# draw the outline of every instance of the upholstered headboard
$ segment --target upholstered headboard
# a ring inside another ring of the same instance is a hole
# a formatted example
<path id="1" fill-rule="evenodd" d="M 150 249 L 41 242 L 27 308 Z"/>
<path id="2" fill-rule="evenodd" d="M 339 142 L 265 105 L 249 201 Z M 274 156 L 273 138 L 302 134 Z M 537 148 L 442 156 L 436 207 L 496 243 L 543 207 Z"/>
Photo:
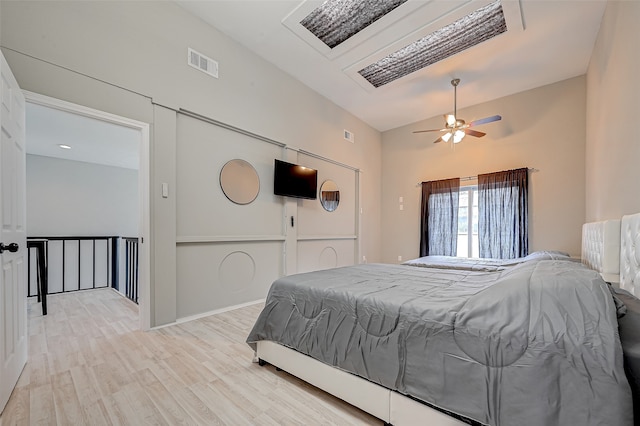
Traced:
<path id="1" fill-rule="evenodd" d="M 620 264 L 621 230 L 621 220 L 607 220 L 598 222 L 584 223 L 582 230 L 582 261 L 586 266 L 599 272 L 605 281 L 615 283 L 619 282 Z"/>
<path id="2" fill-rule="evenodd" d="M 620 275 L 620 287 L 628 291 L 638 297 L 640 297 L 640 212 L 638 214 L 623 216 L 621 227 Z"/>

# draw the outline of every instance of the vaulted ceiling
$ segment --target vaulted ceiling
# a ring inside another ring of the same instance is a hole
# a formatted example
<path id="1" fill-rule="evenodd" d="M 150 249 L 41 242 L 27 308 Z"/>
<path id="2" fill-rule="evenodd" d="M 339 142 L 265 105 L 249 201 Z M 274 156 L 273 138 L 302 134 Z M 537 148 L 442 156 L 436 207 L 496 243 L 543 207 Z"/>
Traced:
<path id="1" fill-rule="evenodd" d="M 461 78 L 458 90 L 458 109 L 580 75 L 586 72 L 607 0 L 502 0 L 500 4 L 507 30 L 457 53 L 440 55 L 443 59 L 424 67 L 415 67 L 399 78 L 377 85 L 365 78 L 365 68 L 378 62 L 383 64 L 411 43 L 425 41 L 444 28 L 456 28 L 466 17 L 496 0 L 364 0 L 355 17 L 384 3 L 394 3 L 395 8 L 385 15 L 366 18 L 372 23 L 360 31 L 348 31 L 355 18 L 338 20 L 336 25 L 346 24 L 346 28 L 338 28 L 338 42 L 323 43 L 309 28 L 321 24 L 332 15 L 346 14 L 341 5 L 323 15 L 313 11 L 324 4 L 320 0 L 226 0 L 204 1 L 177 0 L 178 4 L 303 83 L 377 129 L 383 131 L 450 112 L 452 108 L 451 78 Z M 481 37 L 475 33 L 484 17 L 471 24 L 472 31 L 466 38 Z M 446 39 L 442 44 L 448 52 L 453 51 Z"/>

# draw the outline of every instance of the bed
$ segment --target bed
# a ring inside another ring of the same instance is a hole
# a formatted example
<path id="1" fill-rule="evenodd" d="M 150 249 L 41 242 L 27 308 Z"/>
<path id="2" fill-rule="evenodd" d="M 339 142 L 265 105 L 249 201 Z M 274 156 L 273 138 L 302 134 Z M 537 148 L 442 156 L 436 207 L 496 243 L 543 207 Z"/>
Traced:
<path id="1" fill-rule="evenodd" d="M 448 264 L 451 260 L 422 258 L 403 265 L 368 264 L 279 278 L 272 286 L 264 308 L 247 340 L 261 363 L 268 362 L 376 416 L 388 424 L 431 424 L 435 425 L 478 424 L 503 425 L 596 424 L 633 425 L 632 391 L 625 374 L 617 316 L 625 305 L 617 305 L 601 274 L 558 252 L 543 252 L 515 261 L 492 261 Z"/>
<path id="2" fill-rule="evenodd" d="M 537 251 L 524 257 L 513 259 L 498 259 L 476 258 L 462 258 L 447 256 L 427 256 L 407 261 L 403 265 L 431 268 L 480 271 L 499 271 L 509 267 L 529 261 L 540 260 L 556 260 L 577 261 L 577 259 L 572 259 L 568 253 L 557 251 Z"/>
<path id="3" fill-rule="evenodd" d="M 582 226 L 582 249 L 581 258 L 583 263 L 588 267 L 599 272 L 606 282 L 617 284 L 620 282 L 619 276 L 620 270 L 621 225 L 621 220 L 617 219 L 586 223 Z"/>

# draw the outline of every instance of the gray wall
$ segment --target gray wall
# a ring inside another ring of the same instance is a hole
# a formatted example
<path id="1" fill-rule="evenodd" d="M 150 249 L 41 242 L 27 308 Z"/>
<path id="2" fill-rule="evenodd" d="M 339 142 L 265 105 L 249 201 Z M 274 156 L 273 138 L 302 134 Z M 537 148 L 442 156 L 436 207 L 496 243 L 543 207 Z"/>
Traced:
<path id="1" fill-rule="evenodd" d="M 586 191 L 586 221 L 596 221 L 610 219 L 619 219 L 622 215 L 640 212 L 640 168 L 637 163 L 640 158 L 640 138 L 635 124 L 640 116 L 640 57 L 637 53 L 640 36 L 640 1 L 609 1 L 587 72 Z"/>
<path id="2" fill-rule="evenodd" d="M 421 192 L 417 184 L 422 181 L 471 176 L 483 173 L 525 167 L 535 168 L 529 175 L 529 251 L 546 249 L 561 250 L 579 257 L 581 244 L 581 226 L 584 220 L 585 110 L 585 80 L 583 76 L 509 96 L 458 111 L 459 116 L 469 121 L 497 114 L 503 116 L 501 121 L 482 126 L 479 130 L 486 132 L 487 136 L 480 138 L 467 137 L 453 148 L 450 144 L 432 143 L 439 136 L 434 133 L 412 134 L 414 130 L 442 127 L 443 117 L 439 116 L 383 133 L 383 192 L 382 196 L 383 234 L 383 262 L 397 262 L 400 255 L 405 260 L 419 256 L 420 203 Z M 399 209 L 399 197 L 403 197 L 403 210 Z"/>
<path id="3" fill-rule="evenodd" d="M 121 168 L 35 155 L 27 155 L 26 169 L 27 195 L 27 228 L 28 236 L 117 236 L 134 237 L 138 235 L 138 170 Z"/>
<path id="4" fill-rule="evenodd" d="M 177 137 L 177 109 L 186 109 L 264 136 L 361 169 L 361 253 L 370 261 L 380 260 L 381 134 L 377 131 L 204 23 L 171 2 L 45 2 L 2 2 L 1 40 L 3 52 L 22 88 L 35 92 L 151 124 L 151 235 L 149 248 L 151 256 L 151 325 L 167 324 L 177 319 L 176 300 L 182 280 L 176 268 L 176 223 L 180 222 L 175 195 L 177 177 L 180 171 L 175 159 L 178 146 L 185 142 Z M 220 79 L 214 79 L 188 66 L 185 59 L 188 46 L 220 62 Z M 345 127 L 356 134 L 356 144 L 351 144 L 342 138 Z M 159 188 L 164 181 L 169 184 L 171 197 L 162 199 Z M 201 191 L 208 190 L 210 182 L 202 182 Z"/>

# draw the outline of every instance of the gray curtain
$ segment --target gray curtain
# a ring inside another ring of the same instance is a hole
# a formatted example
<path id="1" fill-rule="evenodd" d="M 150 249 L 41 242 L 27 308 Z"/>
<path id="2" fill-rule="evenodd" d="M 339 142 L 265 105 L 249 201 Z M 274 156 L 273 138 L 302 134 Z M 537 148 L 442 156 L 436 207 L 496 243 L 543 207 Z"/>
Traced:
<path id="1" fill-rule="evenodd" d="M 508 259 L 526 256 L 528 252 L 528 168 L 519 169 L 478 175 L 478 200 L 479 216 L 478 220 L 479 242 L 479 256 L 485 258 L 499 258 Z"/>
<path id="2" fill-rule="evenodd" d="M 457 256 L 457 235 L 460 179 L 454 178 L 445 180 L 422 182 L 421 227 L 420 256 L 435 255 Z"/>

